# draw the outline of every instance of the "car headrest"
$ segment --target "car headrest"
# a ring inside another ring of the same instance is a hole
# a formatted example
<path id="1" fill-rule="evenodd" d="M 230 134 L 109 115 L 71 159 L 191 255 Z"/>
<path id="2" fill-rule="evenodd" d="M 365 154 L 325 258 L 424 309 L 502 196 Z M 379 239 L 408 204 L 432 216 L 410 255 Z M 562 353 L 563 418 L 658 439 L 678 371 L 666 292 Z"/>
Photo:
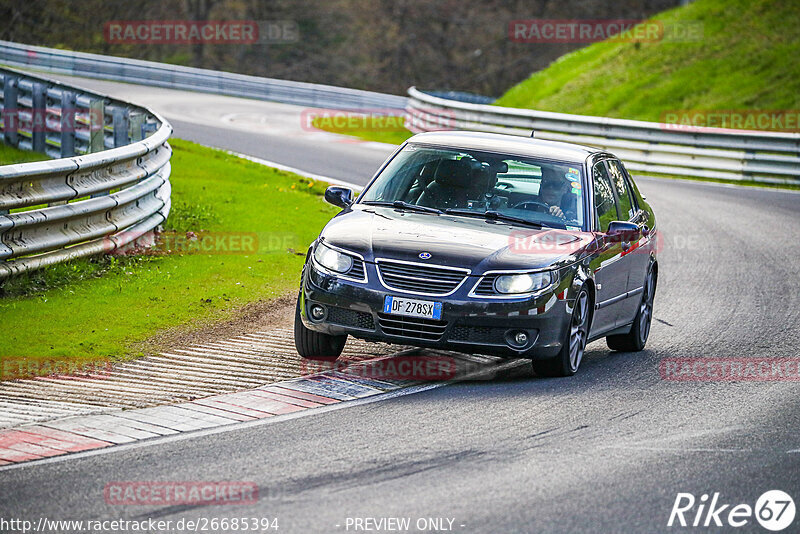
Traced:
<path id="1" fill-rule="evenodd" d="M 426 163 L 421 170 L 419 177 L 422 182 L 427 185 L 429 183 L 434 179 L 435 171 L 439 162 L 438 160 Z"/>
<path id="2" fill-rule="evenodd" d="M 542 167 L 541 170 L 542 177 L 542 181 L 559 181 L 560 183 L 564 179 L 560 177 L 557 171 L 550 167 Z"/>
<path id="3" fill-rule="evenodd" d="M 506 162 L 500 161 L 502 162 L 495 163 L 492 167 L 492 168 L 496 174 L 497 173 L 503 174 L 508 172 L 508 165 Z"/>
<path id="4" fill-rule="evenodd" d="M 471 167 L 465 160 L 441 160 L 436 171 L 435 182 L 441 185 L 464 188 L 469 185 L 471 174 Z"/>

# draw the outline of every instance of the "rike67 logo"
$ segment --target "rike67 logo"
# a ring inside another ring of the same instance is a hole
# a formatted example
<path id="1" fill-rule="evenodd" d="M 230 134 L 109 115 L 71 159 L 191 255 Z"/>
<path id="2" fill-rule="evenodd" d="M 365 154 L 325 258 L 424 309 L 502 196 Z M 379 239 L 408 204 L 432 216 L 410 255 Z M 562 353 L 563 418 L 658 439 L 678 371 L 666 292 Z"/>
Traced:
<path id="1" fill-rule="evenodd" d="M 780 490 L 770 490 L 761 495 L 757 500 L 754 507 L 744 503 L 733 505 L 722 500 L 718 491 L 711 496 L 704 494 L 698 499 L 692 493 L 678 493 L 670 514 L 667 526 L 694 527 L 730 527 L 737 528 L 752 524 L 754 519 L 765 529 L 776 532 L 781 531 L 793 524 L 796 512 L 795 504 L 791 496 Z"/>

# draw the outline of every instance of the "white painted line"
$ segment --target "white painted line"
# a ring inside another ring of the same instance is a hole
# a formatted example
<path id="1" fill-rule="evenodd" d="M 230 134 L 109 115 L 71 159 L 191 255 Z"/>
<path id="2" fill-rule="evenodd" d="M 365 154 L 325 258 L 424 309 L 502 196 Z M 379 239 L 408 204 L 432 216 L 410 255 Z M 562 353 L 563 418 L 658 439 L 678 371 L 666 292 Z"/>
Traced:
<path id="1" fill-rule="evenodd" d="M 210 425 L 228 423 L 224 419 L 216 416 L 192 411 L 172 405 L 162 405 L 145 409 L 149 414 L 166 419 L 169 419 L 178 423 L 189 423 L 204 428 Z M 140 410 L 131 410 L 126 413 L 134 413 Z M 127 412 L 121 412 L 123 415 Z"/>
<path id="2" fill-rule="evenodd" d="M 173 418 L 161 417 L 151 413 L 137 413 L 137 410 L 132 410 L 127 413 L 122 412 L 121 417 L 128 420 L 140 422 L 169 429 L 177 433 L 177 432 L 185 430 L 184 428 L 177 428 L 183 424 L 175 421 Z"/>
<path id="3" fill-rule="evenodd" d="M 374 141 L 365 141 L 357 146 L 380 150 L 384 151 L 389 150 L 396 150 L 400 145 L 398 144 L 386 143 Z"/>
<path id="4" fill-rule="evenodd" d="M 305 177 L 335 185 L 340 185 L 348 187 L 356 191 L 361 191 L 364 186 L 328 177 L 323 176 L 275 162 L 236 152 L 223 149 L 219 149 L 231 155 L 263 165 L 294 173 Z"/>
<path id="5" fill-rule="evenodd" d="M 719 453 L 738 452 L 749 453 L 754 451 L 750 449 L 718 448 L 692 448 L 670 447 L 645 447 L 623 446 L 609 446 L 603 448 L 631 451 L 641 451 L 664 452 L 674 452 L 678 453 L 691 452 L 708 452 Z"/>
<path id="6" fill-rule="evenodd" d="M 136 442 L 137 440 L 129 436 L 112 432 L 97 428 L 90 424 L 84 424 L 80 415 L 75 418 L 62 420 L 49 421 L 41 424 L 44 426 L 80 435 L 98 440 L 110 442 L 116 444 L 122 444 Z"/>
<path id="7" fill-rule="evenodd" d="M 649 180 L 663 182 L 668 181 L 679 182 L 717 187 L 740 189 L 753 189 L 759 191 L 768 191 L 780 194 L 790 193 L 793 194 L 800 194 L 800 190 L 774 187 L 769 187 L 758 185 L 746 185 L 727 183 L 712 182 L 701 180 L 694 180 L 682 178 L 675 178 L 637 175 L 633 173 L 634 179 L 647 181 Z"/>
<path id="8" fill-rule="evenodd" d="M 178 407 L 207 414 L 216 415 L 225 419 L 229 419 L 233 422 L 251 421 L 257 418 L 229 411 L 223 410 L 222 409 L 191 402 L 181 404 L 175 406 Z"/>

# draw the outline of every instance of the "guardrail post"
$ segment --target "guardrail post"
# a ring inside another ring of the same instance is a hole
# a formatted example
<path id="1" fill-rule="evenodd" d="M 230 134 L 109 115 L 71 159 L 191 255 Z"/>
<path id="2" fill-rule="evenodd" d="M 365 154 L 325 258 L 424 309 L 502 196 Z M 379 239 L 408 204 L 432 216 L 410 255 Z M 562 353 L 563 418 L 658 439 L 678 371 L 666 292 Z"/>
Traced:
<path id="1" fill-rule="evenodd" d="M 105 134 L 104 129 L 104 101 L 98 99 L 90 102 L 89 109 L 89 128 L 90 134 L 89 151 L 92 153 L 103 151 L 105 148 L 104 138 Z"/>
<path id="2" fill-rule="evenodd" d="M 129 130 L 129 109 L 116 107 L 112 111 L 114 147 L 120 147 L 129 144 L 128 136 Z"/>
<path id="3" fill-rule="evenodd" d="M 61 145 L 60 149 L 62 158 L 75 156 L 76 111 L 76 98 L 75 93 L 68 91 L 62 91 L 61 96 L 61 130 L 60 141 Z"/>
<path id="4" fill-rule="evenodd" d="M 145 117 L 142 113 L 131 112 L 129 115 L 129 130 L 130 142 L 133 143 L 140 141 L 145 137 L 144 133 Z"/>
<path id="5" fill-rule="evenodd" d="M 5 144 L 17 148 L 19 140 L 17 129 L 17 125 L 19 118 L 18 109 L 18 78 L 6 75 L 4 86 L 4 105 L 3 109 L 4 127 L 3 135 Z"/>
<path id="6" fill-rule="evenodd" d="M 32 124 L 31 128 L 32 142 L 32 150 L 41 153 L 45 153 L 46 149 L 46 86 L 41 83 L 34 83 L 32 89 Z"/>
<path id="7" fill-rule="evenodd" d="M 753 161 L 752 158 L 756 151 L 752 150 L 745 150 L 745 158 L 742 162 L 742 177 L 747 180 L 755 180 L 755 176 L 752 172 L 748 170 L 748 162 Z"/>

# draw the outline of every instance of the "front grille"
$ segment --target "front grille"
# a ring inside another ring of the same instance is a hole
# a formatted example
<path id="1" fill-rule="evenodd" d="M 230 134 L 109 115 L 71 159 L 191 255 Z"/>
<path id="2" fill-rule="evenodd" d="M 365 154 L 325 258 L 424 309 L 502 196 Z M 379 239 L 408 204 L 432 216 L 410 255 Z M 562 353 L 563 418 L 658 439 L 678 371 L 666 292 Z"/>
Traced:
<path id="1" fill-rule="evenodd" d="M 483 277 L 474 290 L 474 295 L 488 296 L 495 295 L 499 294 L 494 290 L 494 283 L 496 279 L 499 275 L 495 274 L 491 275 L 487 275 Z"/>
<path id="2" fill-rule="evenodd" d="M 503 328 L 480 326 L 470 326 L 462 324 L 456 324 L 453 329 L 449 338 L 450 341 L 489 345 L 506 345 L 505 332 L 508 328 Z"/>
<path id="3" fill-rule="evenodd" d="M 373 317 L 370 313 L 336 307 L 328 307 L 327 322 L 333 324 L 344 326 L 348 326 L 368 330 L 374 330 L 375 328 Z"/>
<path id="4" fill-rule="evenodd" d="M 361 280 L 365 279 L 364 263 L 361 259 L 353 258 L 353 263 L 351 268 L 344 275 L 356 279 Z"/>
<path id="5" fill-rule="evenodd" d="M 387 288 L 410 292 L 420 293 L 432 295 L 446 295 L 454 291 L 463 281 L 467 277 L 468 271 L 442 267 L 426 266 L 414 264 L 409 264 L 386 261 L 380 261 L 377 266 L 384 284 Z"/>
<path id="6" fill-rule="evenodd" d="M 422 340 L 435 341 L 439 340 L 445 332 L 447 325 L 447 321 L 427 319 L 415 317 L 400 316 L 381 313 L 378 314 L 380 327 L 386 334 Z"/>

